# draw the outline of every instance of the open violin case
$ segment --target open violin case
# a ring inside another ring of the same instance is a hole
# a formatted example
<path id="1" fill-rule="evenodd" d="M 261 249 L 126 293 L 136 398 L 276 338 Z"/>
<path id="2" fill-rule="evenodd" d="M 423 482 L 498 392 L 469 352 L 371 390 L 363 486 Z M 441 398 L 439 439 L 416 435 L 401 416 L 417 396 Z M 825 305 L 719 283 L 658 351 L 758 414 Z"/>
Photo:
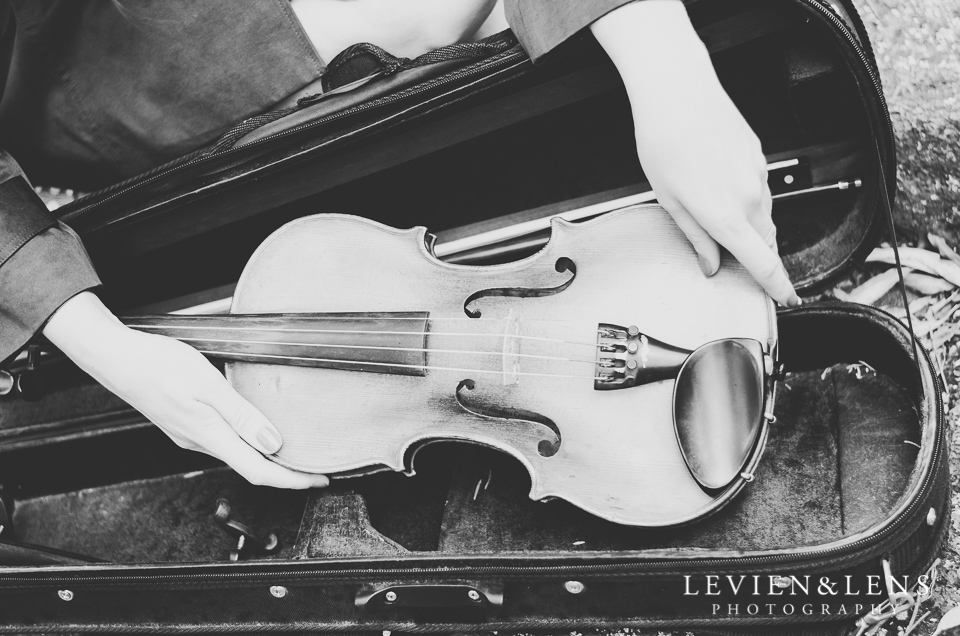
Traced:
<path id="1" fill-rule="evenodd" d="M 144 418 L 55 353 L 15 361 L 10 371 L 29 374 L 43 389 L 40 400 L 0 397 L 0 483 L 3 507 L 0 552 L 0 633 L 143 633 L 570 632 L 625 628 L 703 633 L 855 634 L 857 619 L 890 598 L 889 576 L 909 590 L 933 563 L 949 530 L 949 481 L 941 391 L 929 357 L 898 320 L 874 308 L 837 302 L 809 303 L 777 313 L 779 359 L 785 367 L 763 453 L 739 496 L 716 514 L 681 527 L 641 528 L 606 522 L 562 501 L 533 502 L 525 467 L 500 452 L 467 444 L 435 443 L 418 452 L 415 476 L 386 472 L 336 481 L 327 489 L 301 493 L 254 486 L 205 455 L 180 449 Z M 397 60 L 371 46 L 356 46 L 332 63 L 320 94 L 240 124 L 209 148 L 67 205 L 58 212 L 83 238 L 104 282 L 102 297 L 119 313 L 163 313 L 229 298 L 247 259 L 267 236 L 288 221 L 319 212 L 361 215 L 399 229 L 423 225 L 438 235 L 438 246 L 538 218 L 648 191 L 637 161 L 628 105 L 615 69 L 589 36 L 574 40 L 534 68 L 508 32 L 475 44 L 448 47 L 417 60 Z M 771 171 L 775 218 L 783 261 L 801 295 L 813 295 L 851 271 L 887 231 L 896 178 L 894 139 L 869 41 L 853 6 L 847 0 L 700 0 L 687 5 L 725 87 L 759 136 L 770 161 L 783 167 Z M 452 262 L 484 264 L 516 260 L 539 250 L 548 232 L 450 254 Z"/>

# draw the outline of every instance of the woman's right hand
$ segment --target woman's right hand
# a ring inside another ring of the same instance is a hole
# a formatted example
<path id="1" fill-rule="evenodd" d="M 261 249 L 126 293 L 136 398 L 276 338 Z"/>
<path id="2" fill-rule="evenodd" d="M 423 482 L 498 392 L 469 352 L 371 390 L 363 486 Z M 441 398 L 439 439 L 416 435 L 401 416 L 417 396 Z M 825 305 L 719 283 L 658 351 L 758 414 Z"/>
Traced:
<path id="1" fill-rule="evenodd" d="M 181 447 L 210 454 L 226 463 L 253 484 L 295 489 L 327 486 L 330 480 L 325 476 L 294 471 L 266 459 L 261 453 L 269 455 L 278 451 L 283 443 L 279 432 L 256 408 L 239 395 L 203 356 L 190 346 L 167 337 L 139 332 L 125 327 L 91 292 L 84 292 L 66 301 L 43 328 L 43 334 L 81 368 L 148 418 Z"/>

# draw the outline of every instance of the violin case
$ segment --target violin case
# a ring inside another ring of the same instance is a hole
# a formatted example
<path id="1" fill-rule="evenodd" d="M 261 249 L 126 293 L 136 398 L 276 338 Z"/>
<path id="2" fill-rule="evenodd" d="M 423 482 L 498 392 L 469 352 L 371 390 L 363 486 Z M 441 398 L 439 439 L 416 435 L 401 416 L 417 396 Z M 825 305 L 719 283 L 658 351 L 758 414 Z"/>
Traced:
<path id="1" fill-rule="evenodd" d="M 416 476 L 389 472 L 335 482 L 328 489 L 301 493 L 253 486 L 207 456 L 180 449 L 139 415 L 57 354 L 16 360 L 10 370 L 33 375 L 45 387 L 42 399 L 0 398 L 0 633 L 187 633 L 588 632 L 630 628 L 636 633 L 843 634 L 875 630 L 891 612 L 873 606 L 902 603 L 922 588 L 950 527 L 949 480 L 941 390 L 930 358 L 898 320 L 872 307 L 829 301 L 778 312 L 779 358 L 786 368 L 764 452 L 750 482 L 731 504 L 707 519 L 676 528 L 633 528 L 604 521 L 561 501 L 531 502 L 529 478 L 520 463 L 490 449 L 455 443 L 430 444 L 418 454 Z M 291 107 L 244 121 L 210 147 L 60 208 L 61 217 L 81 234 L 104 282 L 103 297 L 117 312 L 168 312 L 228 298 L 247 259 L 264 238 L 289 220 L 320 212 L 358 214 L 398 228 L 425 226 L 438 234 L 438 244 L 647 191 L 636 156 L 626 96 L 613 66 L 590 37 L 570 41 L 535 68 L 508 32 L 474 44 L 449 47 L 415 60 L 398 60 L 372 46 L 356 45 L 332 63 L 321 91 Z M 887 229 L 896 179 L 894 138 L 870 44 L 852 3 L 846 0 L 718 0 L 689 2 L 688 8 L 728 91 L 760 137 L 770 161 L 799 160 L 770 174 L 774 194 L 846 183 L 774 203 L 782 258 L 801 295 L 814 296 L 858 265 Z M 540 249 L 536 236 L 460 253 L 450 260 L 478 264 L 515 260 Z"/>

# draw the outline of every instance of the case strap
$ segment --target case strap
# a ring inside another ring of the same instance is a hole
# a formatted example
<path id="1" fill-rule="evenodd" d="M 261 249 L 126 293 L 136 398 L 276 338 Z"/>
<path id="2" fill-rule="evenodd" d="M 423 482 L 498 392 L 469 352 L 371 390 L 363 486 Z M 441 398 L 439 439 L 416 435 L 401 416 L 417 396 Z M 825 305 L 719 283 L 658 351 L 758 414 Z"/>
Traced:
<path id="1" fill-rule="evenodd" d="M 337 55 L 328 65 L 320 81 L 321 92 L 300 98 L 295 106 L 266 112 L 249 118 L 236 125 L 205 150 L 204 154 L 211 154 L 231 149 L 243 137 L 255 130 L 318 102 L 326 97 L 369 80 L 391 75 L 401 71 L 438 63 L 459 60 L 465 64 L 499 54 L 516 46 L 517 42 L 508 31 L 477 41 L 446 46 L 412 59 L 396 57 L 379 47 L 369 43 L 360 43 L 352 45 Z"/>
<path id="2" fill-rule="evenodd" d="M 884 209 L 884 213 L 887 223 L 890 241 L 893 250 L 898 277 L 898 285 L 906 316 L 906 321 L 911 340 L 914 360 L 919 370 L 920 359 L 917 338 L 914 330 L 909 305 L 909 299 L 906 287 L 898 246 L 893 209 L 890 193 L 885 173 L 885 167 L 879 145 L 879 141 L 874 139 L 880 183 L 880 203 Z"/>
<path id="3" fill-rule="evenodd" d="M 458 60 L 468 61 L 482 59 L 502 52 L 516 45 L 516 40 L 509 34 L 501 33 L 476 42 L 460 43 L 442 47 L 414 58 L 396 57 L 378 46 L 368 43 L 360 43 L 352 45 L 337 55 L 330 63 L 321 80 L 323 94 L 302 98 L 299 103 L 301 107 L 311 104 L 323 95 L 373 76 L 391 75 L 399 71 L 447 61 Z"/>

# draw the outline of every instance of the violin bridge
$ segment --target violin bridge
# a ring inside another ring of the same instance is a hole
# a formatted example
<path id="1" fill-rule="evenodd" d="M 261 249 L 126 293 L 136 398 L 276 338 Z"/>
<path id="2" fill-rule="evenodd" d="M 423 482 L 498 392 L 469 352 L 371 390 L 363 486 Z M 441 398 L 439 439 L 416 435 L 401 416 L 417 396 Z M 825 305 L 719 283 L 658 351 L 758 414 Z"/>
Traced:
<path id="1" fill-rule="evenodd" d="M 506 319 L 506 324 L 504 332 L 502 363 L 502 371 L 503 385 L 506 386 L 519 384 L 520 362 L 520 320 L 513 315 L 512 309 Z"/>

